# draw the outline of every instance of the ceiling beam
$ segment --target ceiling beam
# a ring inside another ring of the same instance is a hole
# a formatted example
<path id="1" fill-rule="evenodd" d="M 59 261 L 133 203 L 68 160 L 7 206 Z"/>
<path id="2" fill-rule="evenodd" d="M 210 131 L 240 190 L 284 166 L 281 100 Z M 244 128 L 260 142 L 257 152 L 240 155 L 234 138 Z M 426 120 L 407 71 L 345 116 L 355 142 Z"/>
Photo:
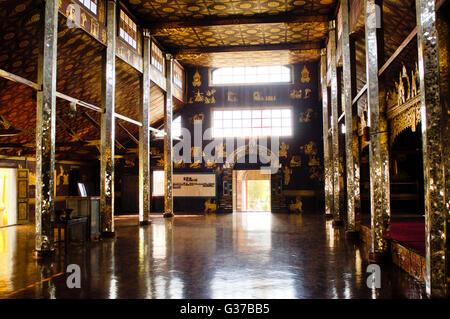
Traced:
<path id="1" fill-rule="evenodd" d="M 288 24 L 299 23 L 328 23 L 329 18 L 328 15 L 303 15 L 281 14 L 273 15 L 261 14 L 251 16 L 233 15 L 228 17 L 218 18 L 188 19 L 179 21 L 159 22 L 149 25 L 149 28 L 153 36 L 165 35 L 168 30 L 192 28 L 197 27 L 220 26 L 238 25 L 282 23 Z"/>
<path id="2" fill-rule="evenodd" d="M 181 56 L 186 55 L 198 54 L 207 53 L 230 52 L 266 51 L 287 50 L 299 51 L 319 49 L 323 47 L 321 42 L 302 42 L 304 43 L 299 43 L 291 44 L 293 43 L 262 45 L 234 46 L 221 46 L 205 47 L 187 48 L 183 48 L 179 50 L 175 53 L 176 58 L 181 58 Z"/>

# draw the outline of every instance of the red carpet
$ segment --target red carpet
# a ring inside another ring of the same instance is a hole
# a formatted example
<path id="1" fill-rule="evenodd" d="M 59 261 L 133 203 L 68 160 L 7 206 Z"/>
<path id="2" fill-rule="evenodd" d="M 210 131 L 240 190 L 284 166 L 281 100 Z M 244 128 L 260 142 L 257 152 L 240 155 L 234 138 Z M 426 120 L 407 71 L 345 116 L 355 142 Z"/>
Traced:
<path id="1" fill-rule="evenodd" d="M 415 251 L 421 255 L 425 256 L 425 222 L 391 222 L 391 238 L 402 244 L 402 245 Z M 364 225 L 370 228 L 370 224 L 364 222 Z"/>

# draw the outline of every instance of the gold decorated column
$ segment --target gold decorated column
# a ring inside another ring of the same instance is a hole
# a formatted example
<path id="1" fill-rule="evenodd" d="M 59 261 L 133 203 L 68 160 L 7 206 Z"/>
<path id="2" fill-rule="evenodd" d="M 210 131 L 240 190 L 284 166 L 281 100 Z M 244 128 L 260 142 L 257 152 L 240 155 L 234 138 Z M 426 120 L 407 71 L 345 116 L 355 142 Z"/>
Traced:
<path id="1" fill-rule="evenodd" d="M 173 152 L 172 148 L 173 144 L 172 137 L 172 119 L 173 99 L 172 90 L 173 68 L 173 56 L 170 54 L 166 54 L 166 96 L 164 118 L 165 127 L 164 146 L 164 162 L 165 182 L 164 205 L 164 217 L 170 218 L 174 216 L 173 207 Z"/>
<path id="2" fill-rule="evenodd" d="M 36 129 L 36 203 L 35 210 L 36 234 L 35 249 L 39 255 L 45 255 L 54 252 L 53 241 L 53 229 L 51 226 L 51 217 L 54 212 L 54 181 L 55 159 L 56 114 L 56 86 L 57 70 L 58 4 L 58 0 L 47 0 L 45 4 L 44 23 L 44 29 L 40 46 L 38 65 L 38 83 L 42 89 L 37 92 Z"/>
<path id="3" fill-rule="evenodd" d="M 349 29 L 349 5 L 348 0 L 341 0 L 342 12 L 342 51 L 343 73 L 343 97 L 342 101 L 345 114 L 345 139 L 346 161 L 347 183 L 347 233 L 356 233 L 356 215 L 360 207 L 359 174 L 359 154 L 354 151 L 355 139 L 358 143 L 356 115 L 353 111 L 352 101 L 353 99 L 352 93 L 355 89 L 351 86 L 355 85 L 352 80 L 351 47 Z"/>
<path id="4" fill-rule="evenodd" d="M 369 151 L 370 169 L 370 188 L 371 210 L 371 236 L 370 259 L 375 262 L 386 256 L 388 247 L 386 236 L 389 236 L 390 218 L 390 191 L 389 168 L 388 139 L 385 96 L 382 82 L 378 79 L 378 70 L 383 61 L 382 53 L 384 48 L 382 32 L 382 28 L 377 29 L 377 10 L 381 15 L 383 11 L 376 8 L 382 8 L 381 2 L 373 0 L 365 0 L 365 25 L 366 47 L 366 60 L 367 96 L 370 131 L 370 147 Z M 384 21 L 380 16 L 378 21 Z"/>
<path id="5" fill-rule="evenodd" d="M 331 123 L 332 139 L 333 186 L 333 226 L 341 226 L 343 221 L 342 216 L 343 212 L 342 192 L 340 182 L 340 164 L 339 141 L 339 133 L 338 120 L 339 116 L 338 109 L 338 85 L 337 72 L 336 49 L 336 31 L 335 22 L 334 20 L 329 23 L 329 36 L 331 55 L 330 67 L 331 89 L 331 113 L 332 119 Z"/>
<path id="6" fill-rule="evenodd" d="M 143 66 L 142 89 L 142 96 L 139 114 L 142 125 L 139 129 L 139 221 L 141 225 L 148 225 L 150 221 L 151 186 L 150 159 L 150 92 L 151 80 L 150 76 L 151 54 L 151 42 L 150 33 L 148 29 L 144 30 L 143 45 Z"/>
<path id="7" fill-rule="evenodd" d="M 101 225 L 101 231 L 104 236 L 114 236 L 114 171 L 115 123 L 115 85 L 116 79 L 115 64 L 116 42 L 116 0 L 107 0 L 107 46 L 103 61 L 102 90 L 102 106 L 104 110 L 101 116 L 101 147 L 100 188 L 100 203 Z"/>
<path id="8" fill-rule="evenodd" d="M 321 50 L 321 78 L 322 100 L 323 126 L 324 159 L 324 164 L 325 208 L 325 215 L 330 218 L 333 213 L 333 172 L 331 156 L 331 147 L 329 137 L 329 125 L 328 102 L 327 75 L 327 52 L 325 48 Z"/>
<path id="9" fill-rule="evenodd" d="M 438 28 L 438 23 L 435 0 L 416 0 L 416 11 L 418 31 L 417 35 L 418 41 L 418 51 L 421 105 L 422 127 L 425 204 L 426 256 L 426 273 L 425 278 L 427 294 L 432 297 L 445 297 L 447 293 L 447 228 L 447 221 L 450 209 L 448 189 L 448 181 L 449 173 L 448 144 L 449 140 L 448 117 L 448 95 L 441 94 L 441 73 L 439 57 L 444 58 L 446 53 L 439 49 L 439 45 L 445 45 L 445 41 L 448 42 L 448 21 L 447 30 L 443 30 L 442 36 L 447 36 L 447 38 L 439 39 Z M 443 65 L 447 63 L 446 67 L 448 72 L 448 44 L 447 45 L 447 59 L 443 61 Z M 442 93 L 448 92 L 448 86 L 443 85 Z M 448 73 L 445 78 L 448 80 Z"/>

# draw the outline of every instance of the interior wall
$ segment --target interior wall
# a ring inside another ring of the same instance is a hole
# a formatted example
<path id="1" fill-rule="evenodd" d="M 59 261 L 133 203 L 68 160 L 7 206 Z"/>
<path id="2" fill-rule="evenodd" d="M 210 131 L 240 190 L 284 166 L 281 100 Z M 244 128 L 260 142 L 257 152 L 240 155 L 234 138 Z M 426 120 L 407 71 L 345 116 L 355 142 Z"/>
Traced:
<path id="1" fill-rule="evenodd" d="M 182 126 L 190 131 L 192 140 L 190 145 L 194 146 L 194 131 L 193 126 L 194 120 L 202 120 L 202 132 L 211 127 L 211 114 L 214 107 L 222 108 L 233 107 L 278 107 L 291 106 L 293 111 L 293 136 L 280 138 L 280 162 L 281 166 L 276 176 L 281 177 L 272 183 L 272 194 L 277 193 L 277 199 L 279 203 L 274 211 L 287 211 L 291 203 L 295 203 L 297 199 L 302 201 L 304 211 L 314 211 L 319 212 L 323 206 L 323 153 L 322 130 L 322 110 L 318 92 L 318 62 L 292 65 L 293 84 L 216 86 L 212 86 L 209 79 L 210 69 L 206 68 L 186 68 L 187 82 L 187 103 L 178 114 L 182 116 Z M 190 163 L 174 163 L 174 172 L 216 172 L 218 176 L 218 187 L 217 208 L 223 212 L 232 212 L 232 194 L 225 192 L 223 188 L 224 182 L 232 185 L 232 170 L 224 169 L 221 163 L 208 163 L 203 162 L 198 165 Z M 174 204 L 175 212 L 183 212 L 187 210 L 200 213 L 204 212 L 205 198 L 194 198 L 187 201 L 182 198 L 174 198 Z M 163 169 L 163 141 L 152 141 L 152 161 L 151 166 L 153 170 Z M 154 211 L 163 211 L 163 198 L 153 198 L 153 204 Z M 203 148 L 212 141 L 205 140 L 202 144 Z"/>

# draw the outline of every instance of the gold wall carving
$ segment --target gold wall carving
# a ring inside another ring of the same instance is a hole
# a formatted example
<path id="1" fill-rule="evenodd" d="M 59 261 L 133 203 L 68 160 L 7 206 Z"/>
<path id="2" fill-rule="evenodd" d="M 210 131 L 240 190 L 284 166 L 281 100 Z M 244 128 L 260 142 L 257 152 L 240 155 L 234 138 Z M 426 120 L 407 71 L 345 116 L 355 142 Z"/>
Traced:
<path id="1" fill-rule="evenodd" d="M 419 76 L 417 64 L 416 65 L 416 70 L 411 72 L 411 77 L 409 76 L 405 66 L 404 65 L 399 75 L 399 82 L 395 82 L 395 90 L 389 92 L 388 97 L 388 106 L 387 117 L 390 123 L 390 145 L 392 145 L 400 133 L 409 128 L 414 132 L 416 131 L 416 127 L 421 121 L 421 102 L 418 87 Z"/>
<path id="2" fill-rule="evenodd" d="M 290 92 L 290 98 L 293 99 L 309 99 L 310 97 L 310 93 L 313 91 L 309 88 L 304 89 L 306 90 L 299 89 L 299 90 L 292 89 Z"/>
<path id="3" fill-rule="evenodd" d="M 310 73 L 306 66 L 307 65 L 305 65 L 301 73 L 301 83 L 309 83 L 311 79 L 310 78 Z"/>
<path id="4" fill-rule="evenodd" d="M 273 102 L 277 100 L 276 96 L 263 96 L 259 91 L 255 91 L 254 93 L 253 91 L 253 100 L 256 101 L 260 102 L 261 101 L 268 101 Z"/>
<path id="5" fill-rule="evenodd" d="M 194 87 L 200 87 L 202 83 L 201 81 L 201 77 L 197 68 L 195 75 L 194 73 L 192 85 Z"/>

